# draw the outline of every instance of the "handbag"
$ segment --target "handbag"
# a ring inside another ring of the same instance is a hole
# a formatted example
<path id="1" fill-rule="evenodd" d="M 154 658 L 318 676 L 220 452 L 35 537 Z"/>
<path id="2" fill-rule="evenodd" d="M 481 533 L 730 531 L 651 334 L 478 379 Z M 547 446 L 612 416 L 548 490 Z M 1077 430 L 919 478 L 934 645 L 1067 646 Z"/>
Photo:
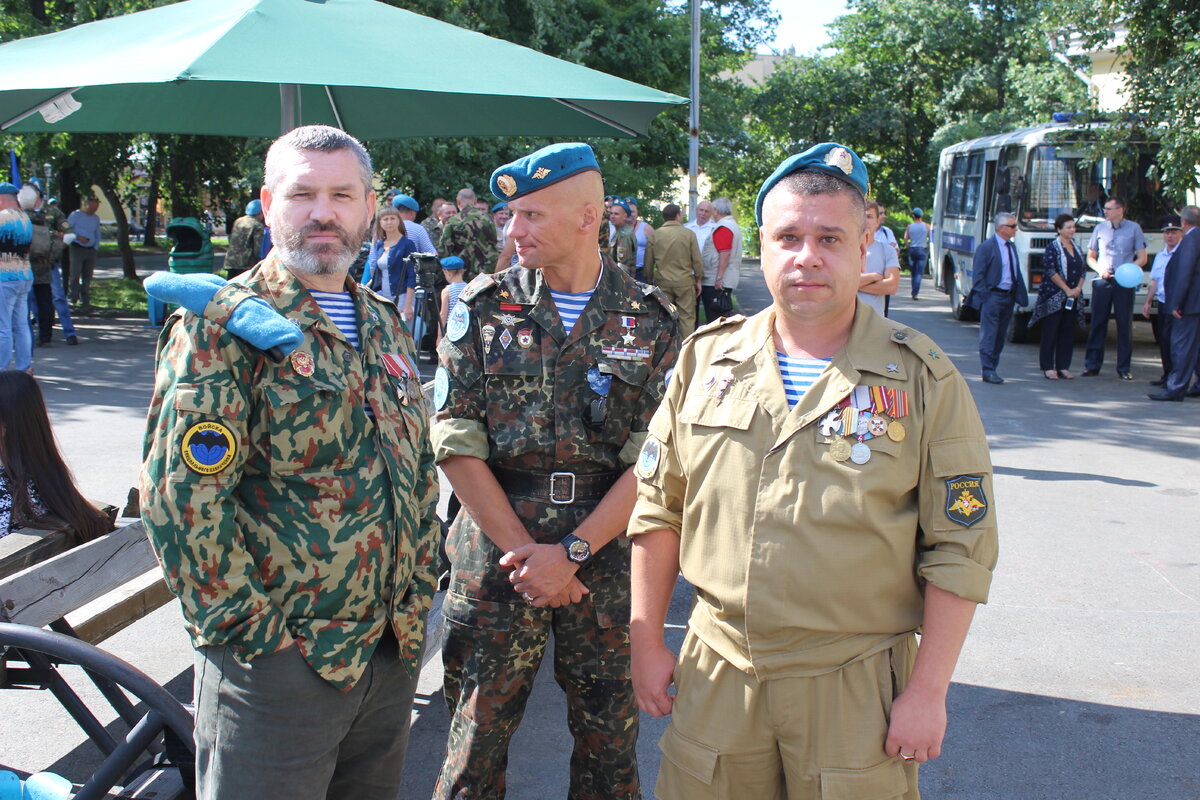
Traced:
<path id="1" fill-rule="evenodd" d="M 723 289 L 718 292 L 714 302 L 714 306 L 720 316 L 728 315 L 733 313 L 732 289 Z"/>

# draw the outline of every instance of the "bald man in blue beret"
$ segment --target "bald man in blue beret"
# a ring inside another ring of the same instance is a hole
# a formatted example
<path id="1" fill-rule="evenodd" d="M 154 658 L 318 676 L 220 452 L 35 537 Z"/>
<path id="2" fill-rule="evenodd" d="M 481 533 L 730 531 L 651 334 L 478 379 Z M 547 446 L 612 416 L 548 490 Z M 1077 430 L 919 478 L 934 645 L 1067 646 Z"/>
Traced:
<path id="1" fill-rule="evenodd" d="M 880 316 L 856 297 L 870 235 L 865 228 L 866 167 L 849 147 L 827 142 L 785 161 L 763 185 L 756 204 L 764 274 L 774 304 L 753 317 L 734 316 L 701 328 L 684 345 L 668 391 L 653 419 L 637 463 L 638 498 L 628 532 L 633 539 L 631 628 L 635 691 L 640 708 L 653 716 L 673 715 L 660 744 L 663 755 L 655 793 L 663 800 L 885 798 L 916 799 L 918 763 L 938 757 L 946 725 L 946 690 L 976 605 L 986 599 L 997 547 L 989 458 L 983 428 L 965 382 L 941 349 L 923 334 Z M 664 643 L 664 620 L 680 570 L 697 592 L 679 658 Z"/>
<path id="2" fill-rule="evenodd" d="M 641 796 L 635 751 L 639 716 L 630 681 L 629 622 L 629 542 L 623 535 L 633 505 L 636 483 L 631 469 L 665 389 L 679 348 L 673 307 L 657 288 L 638 283 L 596 248 L 598 229 L 604 221 L 603 181 L 592 150 L 584 143 L 549 146 L 494 171 L 490 187 L 513 214 L 507 230 L 520 264 L 476 278 L 463 290 L 447 321 L 435 383 L 434 454 L 463 505 L 450 527 L 446 549 L 453 567 L 446 600 L 445 695 L 452 714 L 447 753 L 434 794 L 439 800 L 492 800 L 505 797 L 507 754 L 552 632 L 555 679 L 567 695 L 568 727 L 574 739 L 568 797 L 574 800 L 635 800 Z"/>

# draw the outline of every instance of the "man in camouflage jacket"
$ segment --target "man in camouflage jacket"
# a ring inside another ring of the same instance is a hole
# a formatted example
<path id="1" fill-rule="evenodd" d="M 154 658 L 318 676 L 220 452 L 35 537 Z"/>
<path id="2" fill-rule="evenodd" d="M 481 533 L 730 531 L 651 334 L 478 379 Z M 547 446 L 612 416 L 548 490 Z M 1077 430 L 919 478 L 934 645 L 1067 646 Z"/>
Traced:
<path id="1" fill-rule="evenodd" d="M 337 129 L 309 125 L 286 134 L 268 152 L 263 204 L 277 238 L 269 258 L 215 294 L 201 317 L 181 311 L 172 316 L 160 337 L 155 390 L 149 412 L 142 489 L 143 521 L 173 592 L 178 594 L 195 647 L 197 779 L 200 798 L 340 798 L 394 800 L 398 792 L 428 608 L 434 589 L 437 483 L 413 349 L 395 306 L 346 278 L 374 208 L 369 158 L 358 142 Z M 239 302 L 262 298 L 304 334 L 300 346 L 279 364 L 230 334 L 225 326 Z M 327 292 L 338 293 L 354 308 L 351 337 L 317 303 Z"/>
<path id="2" fill-rule="evenodd" d="M 464 278 L 469 281 L 476 275 L 493 272 L 498 253 L 496 228 L 487 213 L 476 207 L 476 196 L 473 190 L 464 187 L 456 196 L 459 212 L 444 222 L 438 249 L 442 257 L 455 256 L 463 259 L 465 266 Z"/>
<path id="3" fill-rule="evenodd" d="M 603 221 L 602 182 L 592 151 L 582 143 L 551 146 L 496 171 L 492 189 L 514 212 L 508 229 L 522 263 L 496 274 L 479 276 L 464 290 L 449 321 L 435 384 L 434 452 L 464 506 L 452 524 L 448 542 L 453 574 L 444 607 L 447 624 L 444 691 L 452 713 L 448 752 L 433 796 L 440 799 L 504 798 L 508 744 L 519 723 L 551 631 L 555 640 L 555 675 L 567 695 L 569 727 L 575 738 L 568 798 L 579 800 L 641 797 L 635 755 L 638 713 L 630 687 L 628 544 L 622 535 L 631 509 L 634 480 L 630 470 L 664 390 L 678 349 L 674 315 L 657 289 L 636 283 L 596 250 L 597 228 Z M 583 310 L 568 332 L 552 291 L 574 293 Z"/>
<path id="4" fill-rule="evenodd" d="M 229 239 L 229 246 L 225 255 L 224 266 L 228 277 L 232 278 L 254 266 L 259 261 L 265 230 L 265 225 L 260 201 L 256 199 L 247 204 L 244 215 L 235 220 Z"/>

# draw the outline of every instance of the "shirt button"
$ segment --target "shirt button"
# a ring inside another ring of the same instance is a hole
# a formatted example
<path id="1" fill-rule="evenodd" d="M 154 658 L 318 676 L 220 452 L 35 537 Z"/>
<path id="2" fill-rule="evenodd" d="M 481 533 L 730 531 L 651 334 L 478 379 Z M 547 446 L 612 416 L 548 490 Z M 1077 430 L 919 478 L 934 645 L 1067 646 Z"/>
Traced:
<path id="1" fill-rule="evenodd" d="M 353 360 L 353 354 L 348 351 L 343 351 L 343 361 L 348 364 Z"/>

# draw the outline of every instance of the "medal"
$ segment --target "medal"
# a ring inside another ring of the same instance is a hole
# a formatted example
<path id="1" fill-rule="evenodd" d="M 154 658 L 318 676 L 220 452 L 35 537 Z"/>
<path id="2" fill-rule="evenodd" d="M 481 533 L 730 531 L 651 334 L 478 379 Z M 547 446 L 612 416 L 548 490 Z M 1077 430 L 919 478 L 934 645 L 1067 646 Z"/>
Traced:
<path id="1" fill-rule="evenodd" d="M 506 327 L 501 333 L 499 337 L 499 340 L 503 348 L 506 349 L 510 346 L 513 340 L 513 336 L 510 329 Z"/>
<path id="2" fill-rule="evenodd" d="M 304 377 L 309 377 L 313 375 L 315 370 L 315 365 L 312 356 L 306 352 L 297 350 L 291 354 L 290 359 L 293 369 L 300 375 Z"/>
<path id="3" fill-rule="evenodd" d="M 847 440 L 840 438 L 832 442 L 829 453 L 835 461 L 842 462 L 846 461 L 851 455 L 852 449 Z"/>
<path id="4" fill-rule="evenodd" d="M 495 331 L 495 326 L 489 323 L 482 326 L 481 331 L 482 338 L 485 354 L 490 355 L 494 343 Z"/>
<path id="5" fill-rule="evenodd" d="M 900 442 L 904 440 L 906 435 L 906 431 L 904 426 L 899 420 L 893 420 L 887 427 L 887 434 L 890 439 L 896 442 Z"/>
<path id="6" fill-rule="evenodd" d="M 873 436 L 882 436 L 888 431 L 888 420 L 879 415 L 873 415 L 868 422 L 868 431 Z"/>
<path id="7" fill-rule="evenodd" d="M 866 444 L 860 441 L 853 446 L 850 450 L 850 460 L 857 464 L 861 465 L 867 463 L 871 457 L 871 450 Z"/>

